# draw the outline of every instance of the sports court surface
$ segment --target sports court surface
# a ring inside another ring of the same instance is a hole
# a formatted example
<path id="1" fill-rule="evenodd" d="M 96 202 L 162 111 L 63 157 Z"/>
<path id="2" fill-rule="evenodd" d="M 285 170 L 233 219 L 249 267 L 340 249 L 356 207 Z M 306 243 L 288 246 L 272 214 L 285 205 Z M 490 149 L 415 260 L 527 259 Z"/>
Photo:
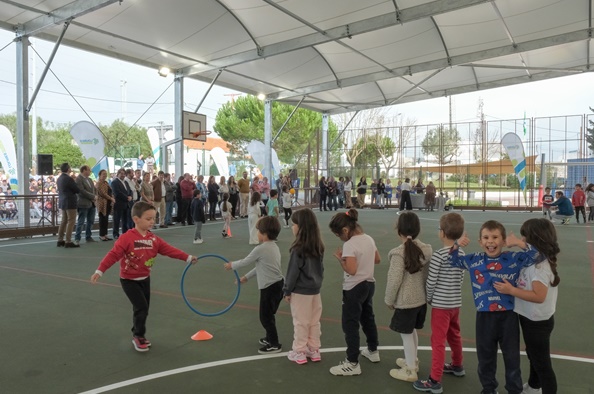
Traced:
<path id="1" fill-rule="evenodd" d="M 361 358 L 362 376 L 334 377 L 327 370 L 345 358 L 345 345 L 340 323 L 342 271 L 331 253 L 342 244 L 329 230 L 327 225 L 334 212 L 320 212 L 316 210 L 326 245 L 325 276 L 323 287 L 322 361 L 299 366 L 287 360 L 286 353 L 291 347 L 293 329 L 288 305 L 282 302 L 276 321 L 284 353 L 264 356 L 258 354 L 258 339 L 264 335 L 258 317 L 258 291 L 255 279 L 242 286 L 239 301 L 229 312 L 217 317 L 202 317 L 191 311 L 182 299 L 179 282 L 186 263 L 163 257 L 158 258 L 152 274 L 152 296 L 146 336 L 152 341 L 151 351 L 144 353 L 135 352 L 131 342 L 131 307 L 119 284 L 117 266 L 112 267 L 95 286 L 88 280 L 113 242 L 82 243 L 79 249 L 56 248 L 56 236 L 0 241 L 0 275 L 1 345 L 0 393 L 197 393 L 271 393 L 320 393 L 415 393 L 411 383 L 394 380 L 388 374 L 396 358 L 403 356 L 400 335 L 387 329 L 391 314 L 383 302 L 388 265 L 387 252 L 398 245 L 393 227 L 397 217 L 396 210 L 366 210 L 360 211 L 360 224 L 375 239 L 383 260 L 376 270 L 377 285 L 374 305 L 380 333 L 381 363 L 375 364 Z M 594 305 L 594 246 L 593 225 L 557 226 L 561 252 L 559 259 L 560 286 L 552 348 L 560 393 L 594 393 Z M 247 220 L 232 221 L 233 239 L 221 239 L 221 222 L 207 223 L 203 230 L 204 244 L 192 245 L 194 226 L 177 226 L 154 231 L 175 246 L 195 255 L 214 253 L 233 261 L 249 254 Z M 225 271 L 220 260 L 209 257 L 190 268 L 186 276 L 186 293 L 194 308 L 207 313 L 217 312 L 229 304 L 236 294 L 233 274 Z M 462 332 L 464 340 L 466 377 L 445 376 L 442 382 L 446 393 L 477 393 L 481 390 L 476 371 L 474 319 L 475 313 L 467 276 L 463 287 Z M 481 212 L 462 212 L 470 238 L 477 240 L 480 224 L 489 219 L 497 219 L 517 235 L 522 221 L 540 215 L 534 213 Z M 422 229 L 419 239 L 438 248 L 437 225 L 441 212 L 414 211 L 421 217 Z M 430 368 L 429 319 L 419 334 L 420 378 L 427 378 Z M 283 229 L 278 241 L 285 269 L 292 237 L 290 229 Z M 200 330 L 206 330 L 215 337 L 208 341 L 193 341 L 190 337 Z M 504 392 L 503 365 L 500 357 L 498 375 L 500 393 Z M 528 361 L 522 356 L 523 379 L 527 379 Z M 480 251 L 474 240 L 466 252 Z"/>

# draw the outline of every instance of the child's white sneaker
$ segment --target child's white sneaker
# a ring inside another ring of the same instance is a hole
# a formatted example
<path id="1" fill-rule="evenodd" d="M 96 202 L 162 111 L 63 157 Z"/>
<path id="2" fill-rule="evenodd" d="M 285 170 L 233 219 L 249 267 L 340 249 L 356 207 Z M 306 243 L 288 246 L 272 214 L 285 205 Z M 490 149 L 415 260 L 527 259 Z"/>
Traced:
<path id="1" fill-rule="evenodd" d="M 306 354 L 302 352 L 297 352 L 292 350 L 288 352 L 288 358 L 289 360 L 301 365 L 307 363 L 307 361 Z"/>
<path id="2" fill-rule="evenodd" d="M 369 360 L 374 363 L 380 362 L 380 355 L 378 350 L 372 352 L 367 348 L 366 348 L 361 351 L 361 355 Z"/>
<path id="3" fill-rule="evenodd" d="M 406 367 L 403 368 L 390 370 L 390 376 L 396 379 L 409 382 L 414 382 L 418 379 L 417 372 L 413 369 Z"/>
<path id="4" fill-rule="evenodd" d="M 330 374 L 337 376 L 349 376 L 360 375 L 361 373 L 360 363 L 353 363 L 347 360 L 339 362 L 339 365 L 330 368 Z"/>
<path id="5" fill-rule="evenodd" d="M 403 358 L 397 358 L 396 361 L 396 365 L 402 368 L 406 367 L 406 360 Z M 415 364 L 415 372 L 418 372 L 419 370 L 419 361 L 417 357 Z"/>
<path id="6" fill-rule="evenodd" d="M 195 239 L 193 242 L 193 244 L 202 244 L 203 242 L 203 240 L 199 238 L 200 239 Z"/>
<path id="7" fill-rule="evenodd" d="M 525 383 L 523 386 L 523 389 L 522 394 L 540 394 L 542 393 L 542 389 L 536 389 L 529 386 L 529 383 Z"/>

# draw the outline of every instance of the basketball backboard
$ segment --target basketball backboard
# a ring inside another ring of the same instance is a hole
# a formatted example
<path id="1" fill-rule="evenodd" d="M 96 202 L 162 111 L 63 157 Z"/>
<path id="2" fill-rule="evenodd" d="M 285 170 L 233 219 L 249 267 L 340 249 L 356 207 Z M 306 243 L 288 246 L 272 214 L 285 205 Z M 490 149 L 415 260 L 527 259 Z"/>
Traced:
<path id="1" fill-rule="evenodd" d="M 182 114 L 182 138 L 187 139 L 205 142 L 206 140 L 206 133 L 201 133 L 207 130 L 206 120 L 206 115 L 191 112 L 183 111 Z"/>

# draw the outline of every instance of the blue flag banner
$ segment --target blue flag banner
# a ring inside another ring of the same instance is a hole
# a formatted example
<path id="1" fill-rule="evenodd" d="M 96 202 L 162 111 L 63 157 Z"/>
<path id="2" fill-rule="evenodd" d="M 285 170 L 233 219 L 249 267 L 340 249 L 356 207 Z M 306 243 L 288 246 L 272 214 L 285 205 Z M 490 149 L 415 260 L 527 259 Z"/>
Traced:
<path id="1" fill-rule="evenodd" d="M 515 173 L 519 181 L 521 190 L 522 190 L 524 197 L 524 202 L 526 202 L 526 162 L 523 144 L 520 138 L 517 134 L 511 132 L 504 135 L 501 142 L 503 146 L 508 154 L 514 168 Z"/>

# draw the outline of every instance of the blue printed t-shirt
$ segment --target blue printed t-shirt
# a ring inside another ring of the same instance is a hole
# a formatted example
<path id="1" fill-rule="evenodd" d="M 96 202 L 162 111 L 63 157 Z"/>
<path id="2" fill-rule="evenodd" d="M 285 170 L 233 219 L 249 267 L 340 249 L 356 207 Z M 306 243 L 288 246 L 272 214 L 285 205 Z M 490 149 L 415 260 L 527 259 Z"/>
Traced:
<path id="1" fill-rule="evenodd" d="M 278 207 L 278 199 L 271 199 L 273 198 L 269 199 L 266 205 L 268 212 L 267 216 L 272 216 L 276 217 L 277 216 L 276 213 L 275 208 Z"/>
<path id="2" fill-rule="evenodd" d="M 475 253 L 462 256 L 458 256 L 458 249 L 452 250 L 449 255 L 450 264 L 455 267 L 468 270 L 470 274 L 471 283 L 475 305 L 478 312 L 488 312 L 511 311 L 514 309 L 514 297 L 510 295 L 497 292 L 493 285 L 496 282 L 502 282 L 505 278 L 514 285 L 522 268 L 535 264 L 540 256 L 537 250 L 528 244 L 525 250 L 518 252 L 505 251 L 495 258 L 490 258 L 484 253 Z"/>

